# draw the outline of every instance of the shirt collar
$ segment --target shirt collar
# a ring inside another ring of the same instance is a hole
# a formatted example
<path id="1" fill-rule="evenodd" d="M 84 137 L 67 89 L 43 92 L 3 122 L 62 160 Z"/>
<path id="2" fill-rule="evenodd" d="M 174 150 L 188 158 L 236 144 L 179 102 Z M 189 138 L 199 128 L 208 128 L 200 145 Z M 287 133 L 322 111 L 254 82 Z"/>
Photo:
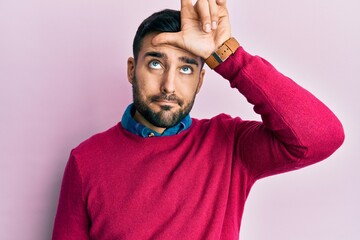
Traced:
<path id="1" fill-rule="evenodd" d="M 183 118 L 181 122 L 174 126 L 166 129 L 162 134 L 160 134 L 148 128 L 140 123 L 138 123 L 133 117 L 132 118 L 134 109 L 133 107 L 133 103 L 132 102 L 126 109 L 122 117 L 121 123 L 124 128 L 129 131 L 135 134 L 143 137 L 164 136 L 169 136 L 177 134 L 187 129 L 191 126 L 192 121 L 189 115 L 189 114 L 184 118 Z"/>

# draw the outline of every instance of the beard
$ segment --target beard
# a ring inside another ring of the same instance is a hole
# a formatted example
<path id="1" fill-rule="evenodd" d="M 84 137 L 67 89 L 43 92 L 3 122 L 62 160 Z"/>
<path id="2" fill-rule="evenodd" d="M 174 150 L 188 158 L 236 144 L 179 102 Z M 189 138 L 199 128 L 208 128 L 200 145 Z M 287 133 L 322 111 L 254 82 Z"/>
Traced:
<path id="1" fill-rule="evenodd" d="M 133 101 L 135 109 L 149 122 L 156 127 L 167 128 L 174 126 L 181 122 L 190 112 L 193 106 L 195 99 L 196 94 L 195 93 L 190 102 L 186 103 L 186 102 L 180 99 L 174 94 L 169 95 L 163 93 L 158 95 L 154 95 L 146 97 L 146 99 L 142 99 L 141 96 L 140 89 L 137 83 L 136 77 L 134 77 L 132 86 L 133 92 Z M 170 105 L 166 105 L 160 106 L 161 110 L 157 112 L 153 111 L 149 106 L 150 103 L 155 102 L 160 100 L 165 100 L 169 101 L 173 103 L 177 103 L 180 107 L 177 111 L 171 111 L 174 107 Z"/>

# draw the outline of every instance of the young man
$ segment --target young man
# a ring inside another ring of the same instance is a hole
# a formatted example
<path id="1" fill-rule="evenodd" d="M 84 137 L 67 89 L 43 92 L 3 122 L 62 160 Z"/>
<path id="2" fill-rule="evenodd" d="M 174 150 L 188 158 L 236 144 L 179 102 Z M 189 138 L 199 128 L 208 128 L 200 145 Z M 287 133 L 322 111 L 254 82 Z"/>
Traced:
<path id="1" fill-rule="evenodd" d="M 231 35 L 228 13 L 225 0 L 197 1 L 194 6 L 190 0 L 181 0 L 181 11 L 166 10 L 153 14 L 140 25 L 134 40 L 134 57 L 128 59 L 128 78 L 133 87 L 133 103 L 127 108 L 120 123 L 105 132 L 95 135 L 81 144 L 72 151 L 65 171 L 52 239 L 190 239 L 213 239 L 234 240 L 239 238 L 240 223 L 246 199 L 253 184 L 260 178 L 304 167 L 324 159 L 330 155 L 343 143 L 344 135 L 341 124 L 331 111 L 311 94 L 277 71 L 264 59 L 248 54 Z M 261 115 L 263 122 L 247 121 L 222 114 L 210 119 L 201 120 L 190 118 L 189 114 L 204 77 L 203 60 L 251 102 L 256 112 Z"/>

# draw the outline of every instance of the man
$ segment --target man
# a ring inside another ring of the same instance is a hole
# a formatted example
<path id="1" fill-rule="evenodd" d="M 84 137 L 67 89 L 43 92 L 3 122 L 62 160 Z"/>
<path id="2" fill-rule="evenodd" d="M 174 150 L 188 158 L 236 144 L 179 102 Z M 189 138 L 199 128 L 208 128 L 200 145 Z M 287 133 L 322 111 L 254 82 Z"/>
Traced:
<path id="1" fill-rule="evenodd" d="M 330 155 L 343 143 L 344 135 L 341 124 L 331 111 L 315 97 L 279 72 L 264 59 L 248 54 L 231 35 L 228 13 L 225 0 L 197 1 L 194 6 L 190 0 L 181 0 L 181 11 L 166 10 L 153 14 L 141 24 L 136 34 L 133 47 L 134 57 L 128 59 L 128 78 L 133 88 L 133 103 L 126 110 L 120 123 L 106 131 L 92 137 L 81 144 L 72 151 L 65 171 L 54 228 L 53 239 L 207 239 L 233 240 L 239 238 L 240 223 L 246 199 L 253 184 L 260 178 L 304 167 L 324 159 Z M 254 110 L 261 115 L 263 122 L 247 121 L 221 114 L 211 119 L 201 120 L 190 118 L 189 114 L 204 79 L 204 58 L 209 66 L 230 82 L 231 87 L 236 88 L 254 105 Z"/>

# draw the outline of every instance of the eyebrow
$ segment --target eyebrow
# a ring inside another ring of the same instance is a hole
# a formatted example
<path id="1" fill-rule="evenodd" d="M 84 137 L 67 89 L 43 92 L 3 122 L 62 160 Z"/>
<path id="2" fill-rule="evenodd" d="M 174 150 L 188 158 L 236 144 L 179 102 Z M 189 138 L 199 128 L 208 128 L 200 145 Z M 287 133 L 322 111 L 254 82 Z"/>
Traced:
<path id="1" fill-rule="evenodd" d="M 146 58 L 148 56 L 153 57 L 166 59 L 167 57 L 164 53 L 153 51 L 149 51 L 151 52 L 146 52 L 145 55 Z"/>
<path id="2" fill-rule="evenodd" d="M 167 59 L 167 55 L 161 52 L 154 51 L 150 51 L 145 53 L 145 57 L 150 56 L 150 57 L 154 57 L 163 59 Z M 184 56 L 182 56 L 178 58 L 180 61 L 185 63 L 194 65 L 198 66 L 200 65 L 198 61 L 196 59 Z"/>
<path id="3" fill-rule="evenodd" d="M 179 60 L 183 62 L 188 64 L 192 64 L 198 66 L 199 66 L 199 63 L 196 59 L 183 56 L 184 57 L 179 57 Z"/>

